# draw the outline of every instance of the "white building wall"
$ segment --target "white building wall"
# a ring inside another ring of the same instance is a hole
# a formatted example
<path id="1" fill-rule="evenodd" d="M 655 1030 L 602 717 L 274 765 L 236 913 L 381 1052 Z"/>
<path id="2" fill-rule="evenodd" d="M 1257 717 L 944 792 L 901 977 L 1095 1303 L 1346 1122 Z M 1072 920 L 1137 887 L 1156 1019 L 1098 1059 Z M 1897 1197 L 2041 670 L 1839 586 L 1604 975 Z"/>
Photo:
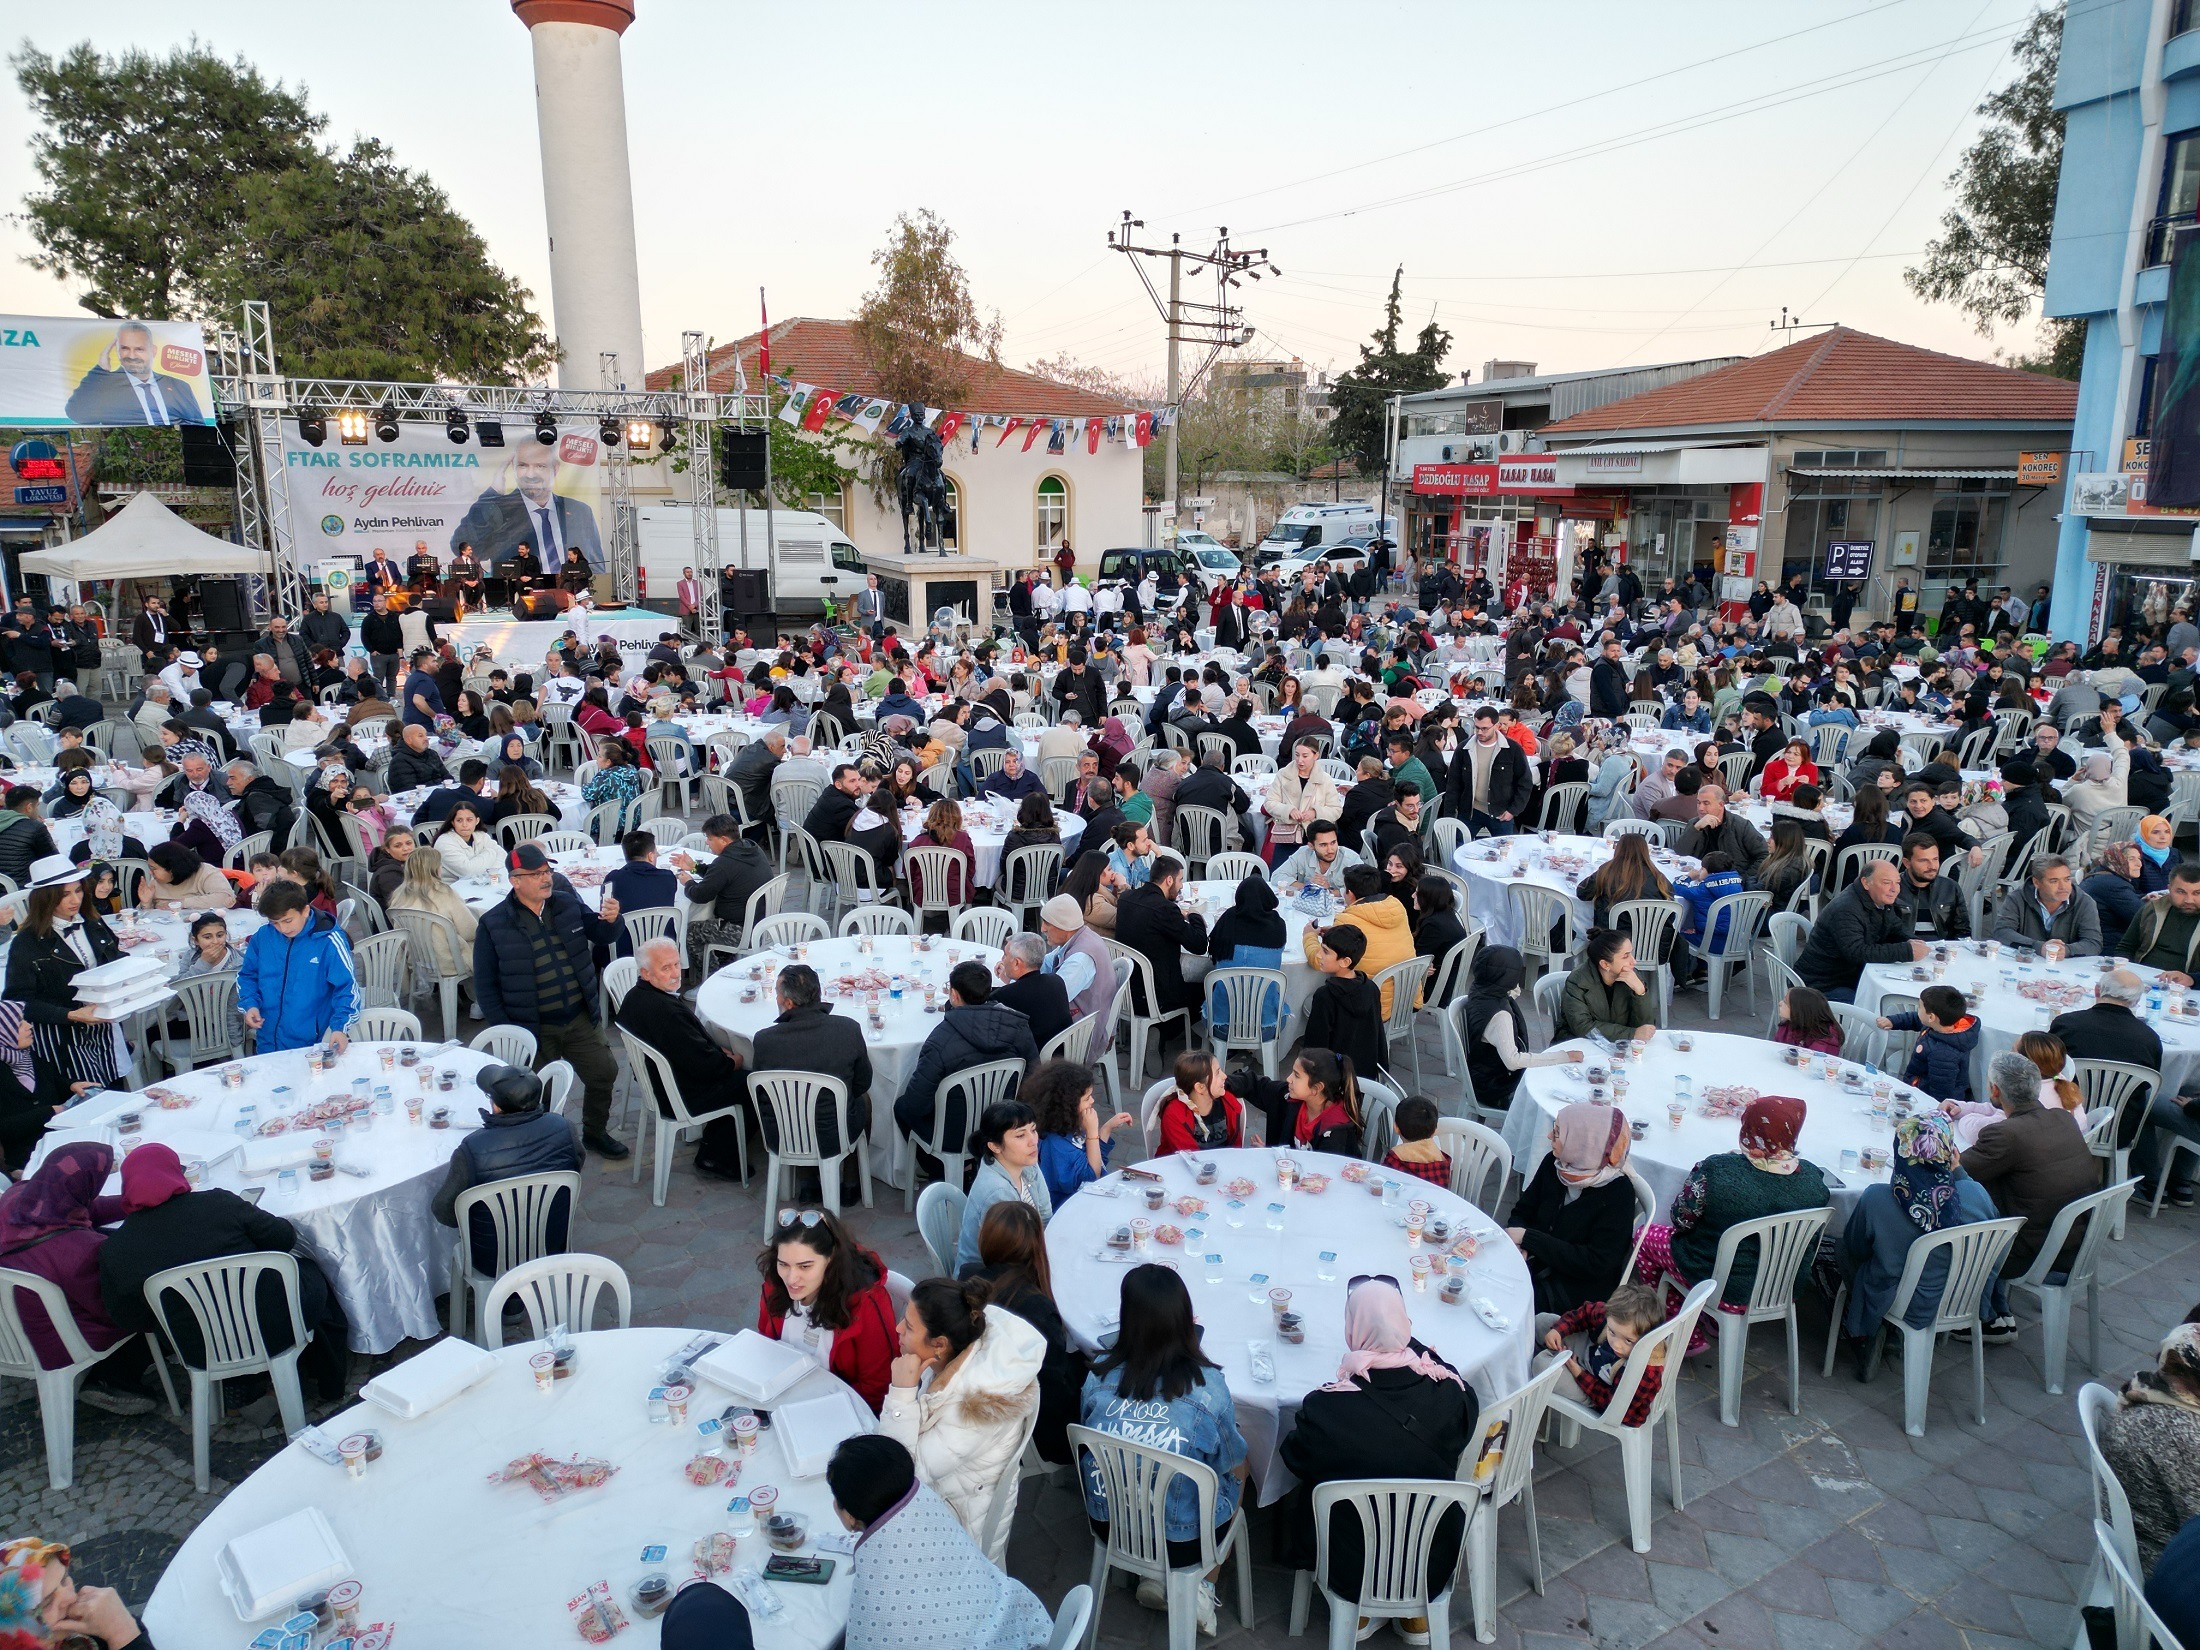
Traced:
<path id="1" fill-rule="evenodd" d="M 1081 447 L 1059 455 L 1046 454 L 1043 435 L 1028 454 L 1020 451 L 1021 430 L 1000 446 L 998 429 L 982 431 L 974 453 L 967 430 L 948 446 L 944 469 L 959 491 L 958 549 L 1012 571 L 1041 562 L 1037 536 L 1037 488 L 1049 475 L 1062 479 L 1069 503 L 1067 537 L 1084 573 L 1094 572 L 1105 549 L 1140 546 L 1145 542 L 1142 452 L 1135 447 L 1104 442 L 1096 454 Z M 864 552 L 899 552 L 903 535 L 897 506 L 877 507 L 867 486 L 850 484 L 844 530 Z"/>

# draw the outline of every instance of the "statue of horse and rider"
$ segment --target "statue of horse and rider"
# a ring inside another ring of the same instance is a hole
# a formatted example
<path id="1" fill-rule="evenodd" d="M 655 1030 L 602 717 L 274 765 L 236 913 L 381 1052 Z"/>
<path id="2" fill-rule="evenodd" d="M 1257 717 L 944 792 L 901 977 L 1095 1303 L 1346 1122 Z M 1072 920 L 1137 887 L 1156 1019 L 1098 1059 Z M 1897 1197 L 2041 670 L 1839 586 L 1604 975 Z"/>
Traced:
<path id="1" fill-rule="evenodd" d="M 949 490 L 943 467 L 943 446 L 937 431 L 924 422 L 924 407 L 911 403 L 904 408 L 909 425 L 895 443 L 899 458 L 898 493 L 903 525 L 905 555 L 941 547 L 949 510 Z"/>

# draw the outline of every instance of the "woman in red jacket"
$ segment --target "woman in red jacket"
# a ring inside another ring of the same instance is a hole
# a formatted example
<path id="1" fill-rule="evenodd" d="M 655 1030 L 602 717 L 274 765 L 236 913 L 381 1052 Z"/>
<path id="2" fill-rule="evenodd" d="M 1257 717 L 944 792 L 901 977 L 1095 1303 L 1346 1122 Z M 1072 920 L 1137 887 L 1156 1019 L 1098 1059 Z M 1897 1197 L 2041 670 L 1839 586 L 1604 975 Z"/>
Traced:
<path id="1" fill-rule="evenodd" d="M 1163 1099 L 1158 1115 L 1160 1152 L 1192 1152 L 1243 1145 L 1243 1102 L 1226 1092 L 1227 1073 L 1211 1054 L 1190 1050 L 1177 1058 L 1173 1070 L 1175 1091 Z"/>
<path id="2" fill-rule="evenodd" d="M 876 1254 L 859 1246 L 839 1219 L 824 1210 L 782 1209 L 777 1230 L 757 1258 L 762 1284 L 757 1324 L 760 1333 L 821 1355 L 830 1371 L 850 1385 L 876 1413 L 888 1388 L 892 1360 L 900 1353 L 898 1319 L 886 1287 L 886 1267 Z"/>
<path id="3" fill-rule="evenodd" d="M 1787 801 L 1798 786 L 1808 784 L 1815 786 L 1820 783 L 1819 771 L 1811 757 L 1809 746 L 1802 739 L 1789 740 L 1781 754 L 1767 763 L 1762 775 L 1762 795 L 1768 801 Z"/>

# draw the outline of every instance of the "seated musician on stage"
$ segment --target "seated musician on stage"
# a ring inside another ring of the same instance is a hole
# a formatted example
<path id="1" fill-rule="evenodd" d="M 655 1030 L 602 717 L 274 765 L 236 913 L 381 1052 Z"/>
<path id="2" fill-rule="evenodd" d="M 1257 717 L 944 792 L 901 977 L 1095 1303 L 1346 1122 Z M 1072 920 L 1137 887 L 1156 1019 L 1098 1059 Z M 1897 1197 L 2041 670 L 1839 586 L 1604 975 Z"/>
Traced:
<path id="1" fill-rule="evenodd" d="M 413 590 L 422 594 L 433 594 L 439 590 L 442 576 L 440 564 L 424 540 L 417 541 L 407 565 L 407 582 Z"/>

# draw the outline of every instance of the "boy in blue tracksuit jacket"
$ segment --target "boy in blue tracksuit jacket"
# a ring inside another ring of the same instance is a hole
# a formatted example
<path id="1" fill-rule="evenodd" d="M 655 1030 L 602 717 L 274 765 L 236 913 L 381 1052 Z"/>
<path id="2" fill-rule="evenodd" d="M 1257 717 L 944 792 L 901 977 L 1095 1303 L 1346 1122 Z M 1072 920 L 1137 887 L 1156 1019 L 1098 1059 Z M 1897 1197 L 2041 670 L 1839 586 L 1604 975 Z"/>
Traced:
<path id="1" fill-rule="evenodd" d="M 1919 993 L 1919 1012 L 1879 1017 L 1880 1028 L 1920 1032 L 1905 1074 L 1906 1081 L 1935 1099 L 1962 1101 L 1972 1098 L 1971 1065 L 1980 1040 L 1980 1022 L 1968 1013 L 1962 993 L 1950 986 L 1929 986 Z"/>
<path id="2" fill-rule="evenodd" d="M 260 896 L 256 908 L 266 921 L 246 942 L 238 980 L 238 1005 L 246 1025 L 257 1030 L 256 1050 L 261 1054 L 311 1046 L 332 1032 L 342 1041 L 344 1031 L 365 1005 L 347 940 L 340 929 L 316 929 L 308 891 L 296 882 L 273 882 Z"/>
<path id="3" fill-rule="evenodd" d="M 1673 885 L 1674 896 L 1688 909 L 1681 932 L 1697 949 L 1716 948 L 1724 943 L 1727 918 L 1722 915 L 1717 934 L 1705 935 L 1704 927 L 1711 906 L 1719 899 L 1744 892 L 1744 883 L 1730 855 L 1719 850 L 1704 855 L 1700 877 L 1677 879 Z"/>

